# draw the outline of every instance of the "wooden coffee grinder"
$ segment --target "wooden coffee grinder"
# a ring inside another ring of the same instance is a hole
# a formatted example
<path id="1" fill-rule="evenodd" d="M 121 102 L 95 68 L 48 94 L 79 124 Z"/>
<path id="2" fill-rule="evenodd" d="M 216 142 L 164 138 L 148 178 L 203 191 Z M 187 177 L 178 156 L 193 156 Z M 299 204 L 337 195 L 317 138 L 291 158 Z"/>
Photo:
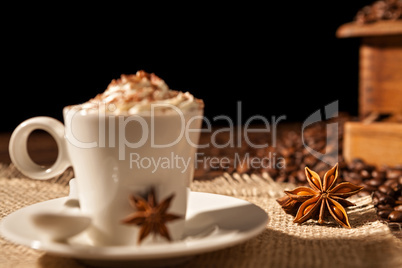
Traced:
<path id="1" fill-rule="evenodd" d="M 371 164 L 379 166 L 386 165 L 402 165 L 402 20 L 381 20 L 369 23 L 350 22 L 339 27 L 336 34 L 340 38 L 361 38 L 361 42 L 359 54 L 359 116 L 362 120 L 355 122 L 346 122 L 344 128 L 344 137 L 343 154 L 346 161 L 350 161 L 355 158 L 360 158 Z M 379 118 L 387 118 L 382 120 Z"/>

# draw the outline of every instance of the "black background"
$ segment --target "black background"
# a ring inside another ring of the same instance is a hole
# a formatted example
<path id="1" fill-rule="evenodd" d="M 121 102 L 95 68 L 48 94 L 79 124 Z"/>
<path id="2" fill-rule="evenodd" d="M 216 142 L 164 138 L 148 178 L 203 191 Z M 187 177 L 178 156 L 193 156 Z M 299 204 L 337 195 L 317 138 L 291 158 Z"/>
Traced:
<path id="1" fill-rule="evenodd" d="M 336 29 L 344 23 L 352 21 L 358 10 L 373 1 L 338 0 L 334 1 L 297 1 L 268 2 L 267 6 L 243 2 L 237 5 L 223 6 L 204 2 L 191 6 L 187 4 L 175 6 L 152 3 L 142 6 L 128 6 L 123 4 L 102 6 L 15 6 L 3 10 L 9 16 L 3 23 L 2 87 L 0 131 L 12 131 L 20 122 L 33 116 L 46 115 L 62 120 L 62 108 L 67 105 L 84 102 L 104 90 L 112 79 L 117 78 L 123 73 L 134 73 L 140 69 L 157 74 L 173 89 L 190 92 L 205 101 L 205 115 L 212 120 L 214 116 L 224 114 L 236 119 L 236 103 L 241 100 L 243 121 L 253 115 L 260 114 L 266 117 L 286 115 L 286 121 L 303 121 L 307 116 L 331 102 L 338 100 L 340 110 L 356 115 L 358 107 L 358 49 L 360 42 L 359 38 L 339 39 L 335 36 Z"/>

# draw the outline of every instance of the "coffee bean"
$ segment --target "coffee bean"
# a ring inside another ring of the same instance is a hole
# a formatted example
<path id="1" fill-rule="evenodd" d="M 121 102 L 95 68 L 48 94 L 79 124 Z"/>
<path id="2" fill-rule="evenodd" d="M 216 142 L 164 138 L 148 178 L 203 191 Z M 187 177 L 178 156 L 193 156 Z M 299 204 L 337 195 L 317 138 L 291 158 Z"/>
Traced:
<path id="1" fill-rule="evenodd" d="M 362 177 L 358 173 L 350 172 L 344 172 L 342 177 L 343 177 L 344 180 L 349 182 L 356 181 L 360 181 L 360 182 L 362 181 Z"/>
<path id="2" fill-rule="evenodd" d="M 391 187 L 384 185 L 380 185 L 378 188 L 379 191 L 389 196 L 394 196 L 395 192 L 393 191 Z"/>
<path id="3" fill-rule="evenodd" d="M 352 163 L 349 163 L 348 168 L 356 172 L 361 172 L 359 171 L 363 170 L 366 165 L 364 164 L 363 160 L 359 159 L 354 159 L 350 162 Z"/>
<path id="4" fill-rule="evenodd" d="M 393 211 L 388 215 L 388 219 L 392 222 L 402 222 L 402 211 Z"/>
<path id="5" fill-rule="evenodd" d="M 370 172 L 370 173 L 376 169 L 376 166 L 375 165 L 367 164 L 365 162 L 365 169 Z"/>
<path id="6" fill-rule="evenodd" d="M 353 184 L 358 185 L 365 186 L 362 184 L 364 184 L 362 180 L 357 179 L 353 179 L 348 181 Z M 376 189 L 374 188 L 373 188 L 374 190 Z"/>
<path id="7" fill-rule="evenodd" d="M 209 154 L 213 156 L 219 156 L 221 152 L 221 151 L 220 149 L 215 147 L 211 147 L 209 151 Z"/>
<path id="8" fill-rule="evenodd" d="M 373 196 L 372 201 L 374 205 L 374 206 L 378 206 L 379 202 L 379 197 L 375 196 Z"/>
<path id="9" fill-rule="evenodd" d="M 373 196 L 379 198 L 387 196 L 386 195 L 386 194 L 383 193 L 379 191 L 374 191 Z"/>
<path id="10" fill-rule="evenodd" d="M 377 189 L 376 187 L 370 186 L 364 183 L 358 185 L 365 187 L 364 188 L 364 190 L 372 192 L 376 191 Z"/>
<path id="11" fill-rule="evenodd" d="M 295 150 L 295 148 L 290 147 L 288 148 L 281 148 L 280 153 L 283 157 L 290 157 L 294 154 Z"/>
<path id="12" fill-rule="evenodd" d="M 371 176 L 375 179 L 382 180 L 384 180 L 386 175 L 386 171 L 382 170 L 374 170 L 371 172 Z"/>
<path id="13" fill-rule="evenodd" d="M 395 181 L 392 184 L 391 182 L 390 188 L 396 193 L 394 194 L 401 195 L 402 187 L 402 185 Z"/>
<path id="14" fill-rule="evenodd" d="M 360 173 L 361 176 L 363 180 L 370 179 L 372 177 L 370 173 L 367 169 L 363 169 Z"/>
<path id="15" fill-rule="evenodd" d="M 392 206 L 389 204 L 380 204 L 376 207 L 380 210 L 392 210 L 390 211 L 394 210 L 393 206 Z"/>
<path id="16" fill-rule="evenodd" d="M 393 210 L 379 210 L 377 213 L 377 215 L 381 217 L 382 218 L 387 219 Z"/>
<path id="17" fill-rule="evenodd" d="M 298 170 L 298 166 L 294 165 L 287 165 L 285 168 L 285 172 L 289 174 L 293 172 Z"/>
<path id="18" fill-rule="evenodd" d="M 395 203 L 395 199 L 391 198 L 393 197 L 387 196 L 381 196 L 379 199 L 379 204 L 388 204 L 393 205 Z"/>
<path id="19" fill-rule="evenodd" d="M 303 153 L 299 151 L 296 151 L 293 156 L 298 162 L 299 163 L 301 163 L 303 159 Z"/>
<path id="20" fill-rule="evenodd" d="M 318 159 L 312 155 L 307 155 L 303 160 L 306 165 L 309 166 L 314 166 L 318 161 Z"/>
<path id="21" fill-rule="evenodd" d="M 389 169 L 388 171 L 387 169 L 386 178 L 388 179 L 392 179 L 390 180 L 394 179 L 396 180 L 402 175 L 402 171 L 401 170 Z"/>
<path id="22" fill-rule="evenodd" d="M 383 185 L 388 186 L 390 187 L 395 181 L 396 180 L 385 180 L 383 183 Z"/>
<path id="23" fill-rule="evenodd" d="M 374 179 L 375 178 L 365 181 L 366 184 L 373 187 L 377 187 L 381 185 L 382 185 L 383 181 L 379 179 Z"/>
<path id="24" fill-rule="evenodd" d="M 394 210 L 397 211 L 402 211 L 402 205 L 398 205 L 394 207 Z"/>
<path id="25" fill-rule="evenodd" d="M 347 168 L 347 164 L 345 160 L 344 162 L 344 159 L 341 158 L 341 155 L 338 160 L 339 160 L 338 165 L 340 170 L 343 170 Z"/>
<path id="26" fill-rule="evenodd" d="M 305 173 L 303 170 L 299 170 L 297 173 L 297 179 L 301 182 L 306 182 L 307 180 Z"/>

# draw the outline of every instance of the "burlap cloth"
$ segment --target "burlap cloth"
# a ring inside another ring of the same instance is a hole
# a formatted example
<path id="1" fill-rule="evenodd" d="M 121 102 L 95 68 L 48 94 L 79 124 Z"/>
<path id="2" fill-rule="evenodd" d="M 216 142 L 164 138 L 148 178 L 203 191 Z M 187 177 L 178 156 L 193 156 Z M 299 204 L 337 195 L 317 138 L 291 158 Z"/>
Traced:
<path id="1" fill-rule="evenodd" d="M 333 223 L 322 226 L 310 221 L 302 225 L 297 225 L 292 222 L 293 217 L 285 214 L 275 200 L 276 197 L 281 196 L 286 185 L 274 183 L 266 174 L 247 176 L 231 175 L 226 174 L 211 181 L 195 181 L 192 186 L 192 190 L 229 195 L 247 200 L 263 208 L 269 214 L 269 221 L 264 232 L 247 242 L 222 250 L 199 255 L 176 267 L 344 267 L 402 267 L 402 241 L 396 237 L 400 232 L 392 233 L 387 224 L 378 220 L 370 197 L 356 199 L 357 206 L 349 211 L 352 229 L 342 228 Z M 69 190 L 68 181 L 73 175 L 72 171 L 68 170 L 61 176 L 48 181 L 38 181 L 25 178 L 18 173 L 13 166 L 0 165 L 0 213 L 1 218 L 27 205 L 67 195 Z M 73 259 L 54 256 L 22 246 L 11 243 L 1 238 L 0 267 L 86 267 Z"/>

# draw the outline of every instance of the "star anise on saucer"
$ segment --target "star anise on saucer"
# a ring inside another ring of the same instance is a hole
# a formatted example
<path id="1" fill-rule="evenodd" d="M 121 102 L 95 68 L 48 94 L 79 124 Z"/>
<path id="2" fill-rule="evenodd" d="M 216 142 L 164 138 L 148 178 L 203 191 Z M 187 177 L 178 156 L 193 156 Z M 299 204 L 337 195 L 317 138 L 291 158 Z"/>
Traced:
<path id="1" fill-rule="evenodd" d="M 302 186 L 290 191 L 284 191 L 288 195 L 277 200 L 277 201 L 286 212 L 291 214 L 297 211 L 294 222 L 300 224 L 310 219 L 317 219 L 320 224 L 324 223 L 328 213 L 334 218 L 337 223 L 346 228 L 351 228 L 345 207 L 355 206 L 355 204 L 345 199 L 357 193 L 364 188 L 347 182 L 336 184 L 336 180 L 338 179 L 338 164 L 337 164 L 326 172 L 322 181 L 318 174 L 307 167 L 305 168 L 305 172 L 310 188 Z"/>
<path id="2" fill-rule="evenodd" d="M 134 195 L 130 195 L 129 201 L 131 206 L 137 211 L 129 215 L 124 219 L 121 222 L 125 224 L 133 224 L 141 227 L 139 232 L 138 243 L 141 243 L 151 232 L 155 235 L 158 234 L 170 241 L 171 239 L 169 232 L 166 226 L 166 223 L 172 221 L 182 218 L 181 216 L 173 214 L 167 213 L 167 211 L 173 198 L 174 198 L 174 194 L 171 195 L 158 204 L 156 197 L 154 188 L 151 188 L 147 196 L 147 200 L 146 200 L 140 196 Z"/>

